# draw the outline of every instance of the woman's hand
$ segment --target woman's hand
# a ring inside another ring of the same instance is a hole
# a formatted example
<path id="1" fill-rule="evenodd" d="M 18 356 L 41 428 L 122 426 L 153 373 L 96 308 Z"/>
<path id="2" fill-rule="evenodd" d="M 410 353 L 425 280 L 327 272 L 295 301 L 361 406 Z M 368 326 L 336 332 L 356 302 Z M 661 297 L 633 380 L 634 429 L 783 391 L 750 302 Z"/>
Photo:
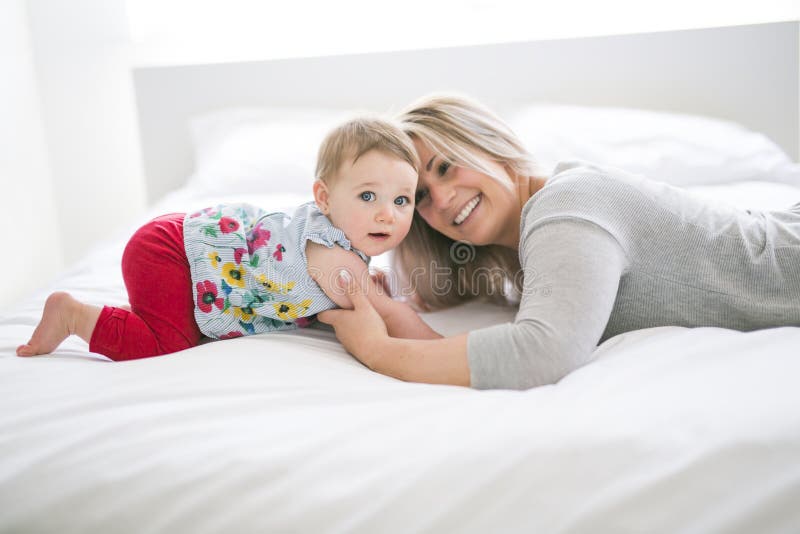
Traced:
<path id="1" fill-rule="evenodd" d="M 385 323 L 353 277 L 350 271 L 344 270 L 340 273 L 338 283 L 345 285 L 347 293 L 354 307 L 352 310 L 340 309 L 324 311 L 318 314 L 317 319 L 334 327 L 337 337 L 346 349 L 369 368 L 385 375 L 407 381 L 470 386 L 470 374 L 467 358 L 467 333 L 448 338 L 430 339 L 398 339 L 389 337 Z"/>
<path id="2" fill-rule="evenodd" d="M 368 367 L 373 368 L 375 362 L 380 355 L 378 348 L 381 342 L 389 338 L 386 326 L 382 318 L 374 308 L 360 286 L 349 271 L 342 269 L 338 277 L 338 283 L 344 286 L 355 309 L 349 310 L 342 309 L 328 310 L 320 313 L 316 316 L 321 322 L 329 324 L 334 328 L 338 339 L 347 350 Z"/>

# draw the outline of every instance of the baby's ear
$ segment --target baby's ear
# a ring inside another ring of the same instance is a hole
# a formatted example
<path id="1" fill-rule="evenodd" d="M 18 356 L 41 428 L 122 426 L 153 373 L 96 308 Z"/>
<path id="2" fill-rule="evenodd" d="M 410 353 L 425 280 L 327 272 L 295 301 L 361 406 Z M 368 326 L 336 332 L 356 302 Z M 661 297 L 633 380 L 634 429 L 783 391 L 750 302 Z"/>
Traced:
<path id="1" fill-rule="evenodd" d="M 329 193 L 327 185 L 321 180 L 317 179 L 313 185 L 313 191 L 315 202 L 322 213 L 326 215 L 329 213 Z"/>

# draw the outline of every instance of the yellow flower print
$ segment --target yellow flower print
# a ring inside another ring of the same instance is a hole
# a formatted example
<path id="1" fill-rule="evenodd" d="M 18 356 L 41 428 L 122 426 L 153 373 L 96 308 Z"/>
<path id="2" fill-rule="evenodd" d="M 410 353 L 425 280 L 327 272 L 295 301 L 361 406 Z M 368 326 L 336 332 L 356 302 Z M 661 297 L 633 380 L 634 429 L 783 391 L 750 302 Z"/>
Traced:
<path id="1" fill-rule="evenodd" d="M 223 276 L 230 286 L 235 286 L 241 288 L 245 288 L 245 281 L 244 279 L 246 272 L 243 266 L 239 265 L 239 266 L 232 262 L 223 264 L 222 271 Z"/>
<path id="2" fill-rule="evenodd" d="M 265 275 L 261 274 L 261 275 L 256 276 L 257 281 L 264 286 L 267 290 L 271 292 L 285 295 L 292 290 L 295 284 L 294 281 L 284 284 L 268 279 Z"/>
<path id="3" fill-rule="evenodd" d="M 212 267 L 215 269 L 219 268 L 218 267 L 218 263 L 222 260 L 221 259 L 216 251 L 214 251 L 208 254 L 208 258 L 210 259 Z"/>
<path id="4" fill-rule="evenodd" d="M 248 307 L 232 307 L 233 313 L 236 318 L 246 322 L 250 322 L 254 319 L 255 314 L 252 308 Z"/>
<path id="5" fill-rule="evenodd" d="M 295 319 L 305 314 L 311 305 L 312 301 L 311 299 L 307 299 L 298 304 L 288 302 L 274 303 L 273 305 L 277 315 L 280 319 L 288 321 L 288 320 Z"/>

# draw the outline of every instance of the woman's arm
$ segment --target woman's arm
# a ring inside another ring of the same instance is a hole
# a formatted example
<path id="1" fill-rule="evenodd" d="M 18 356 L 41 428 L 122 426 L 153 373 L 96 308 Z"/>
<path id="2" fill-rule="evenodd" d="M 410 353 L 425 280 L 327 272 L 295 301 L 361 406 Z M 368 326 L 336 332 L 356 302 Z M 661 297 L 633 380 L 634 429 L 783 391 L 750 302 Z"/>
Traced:
<path id="1" fill-rule="evenodd" d="M 621 278 L 628 265 L 626 254 L 622 247 L 610 233 L 591 222 L 575 219 L 533 220 L 526 224 L 520 240 L 520 255 L 525 275 L 519 311 L 513 323 L 493 325 L 470 332 L 468 340 L 468 361 L 471 371 L 472 387 L 480 389 L 526 389 L 555 383 L 592 360 L 592 356 L 606 328 L 616 301 Z"/>
<path id="2" fill-rule="evenodd" d="M 355 281 L 383 319 L 388 329 L 389 335 L 396 338 L 423 339 L 436 339 L 442 337 L 425 323 L 413 309 L 406 303 L 394 300 L 377 284 L 372 279 L 365 263 L 354 253 L 339 247 L 328 247 L 309 241 L 306 247 L 306 253 L 309 275 L 339 307 L 349 309 L 353 307 L 346 291 L 335 283 L 336 276 L 343 268 L 353 274 Z"/>
<path id="3" fill-rule="evenodd" d="M 555 382 L 588 362 L 607 325 L 616 298 L 621 276 L 627 265 L 625 252 L 612 236 L 594 224 L 582 221 L 558 221 L 543 225 L 523 238 L 521 247 L 525 277 L 521 306 L 515 322 L 490 326 L 457 336 L 427 341 L 414 341 L 389 338 L 385 325 L 357 284 L 350 283 L 349 290 L 356 309 L 326 311 L 319 315 L 320 320 L 334 326 L 337 336 L 348 351 L 372 369 L 397 378 L 420 382 L 467 385 L 478 388 L 526 389 Z"/>
<path id="4" fill-rule="evenodd" d="M 398 339 L 390 336 L 385 323 L 364 293 L 360 284 L 345 270 L 343 280 L 350 300 L 354 306 L 353 310 L 329 310 L 318 314 L 319 320 L 332 325 L 345 349 L 374 371 L 406 381 L 470 386 L 470 374 L 467 359 L 467 334 L 444 338 L 424 340 L 414 339 Z"/>

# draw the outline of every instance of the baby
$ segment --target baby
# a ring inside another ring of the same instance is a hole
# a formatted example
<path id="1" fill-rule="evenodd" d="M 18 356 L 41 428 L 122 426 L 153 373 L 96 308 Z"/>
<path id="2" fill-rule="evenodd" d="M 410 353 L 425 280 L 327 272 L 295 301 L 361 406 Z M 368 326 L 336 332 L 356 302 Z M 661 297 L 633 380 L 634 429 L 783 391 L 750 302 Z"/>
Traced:
<path id="1" fill-rule="evenodd" d="M 89 343 L 89 350 L 119 361 L 166 354 L 196 346 L 205 338 L 220 339 L 306 326 L 318 312 L 335 307 L 352 307 L 347 295 L 334 283 L 340 270 L 347 269 L 362 286 L 394 337 L 429 338 L 441 337 L 426 325 L 407 304 L 394 300 L 375 286 L 367 271 L 368 259 L 396 247 L 408 233 L 412 220 L 419 162 L 412 141 L 389 119 L 359 118 L 344 123 L 329 133 L 320 147 L 313 191 L 315 200 L 298 207 L 291 217 L 285 213 L 265 211 L 247 204 L 221 205 L 188 214 L 178 213 L 161 216 L 144 225 L 130 239 L 122 256 L 122 272 L 131 307 L 100 307 L 82 303 L 63 291 L 48 296 L 41 320 L 28 343 L 17 347 L 17 356 L 29 356 L 53 352 L 65 338 L 74 333 Z"/>

